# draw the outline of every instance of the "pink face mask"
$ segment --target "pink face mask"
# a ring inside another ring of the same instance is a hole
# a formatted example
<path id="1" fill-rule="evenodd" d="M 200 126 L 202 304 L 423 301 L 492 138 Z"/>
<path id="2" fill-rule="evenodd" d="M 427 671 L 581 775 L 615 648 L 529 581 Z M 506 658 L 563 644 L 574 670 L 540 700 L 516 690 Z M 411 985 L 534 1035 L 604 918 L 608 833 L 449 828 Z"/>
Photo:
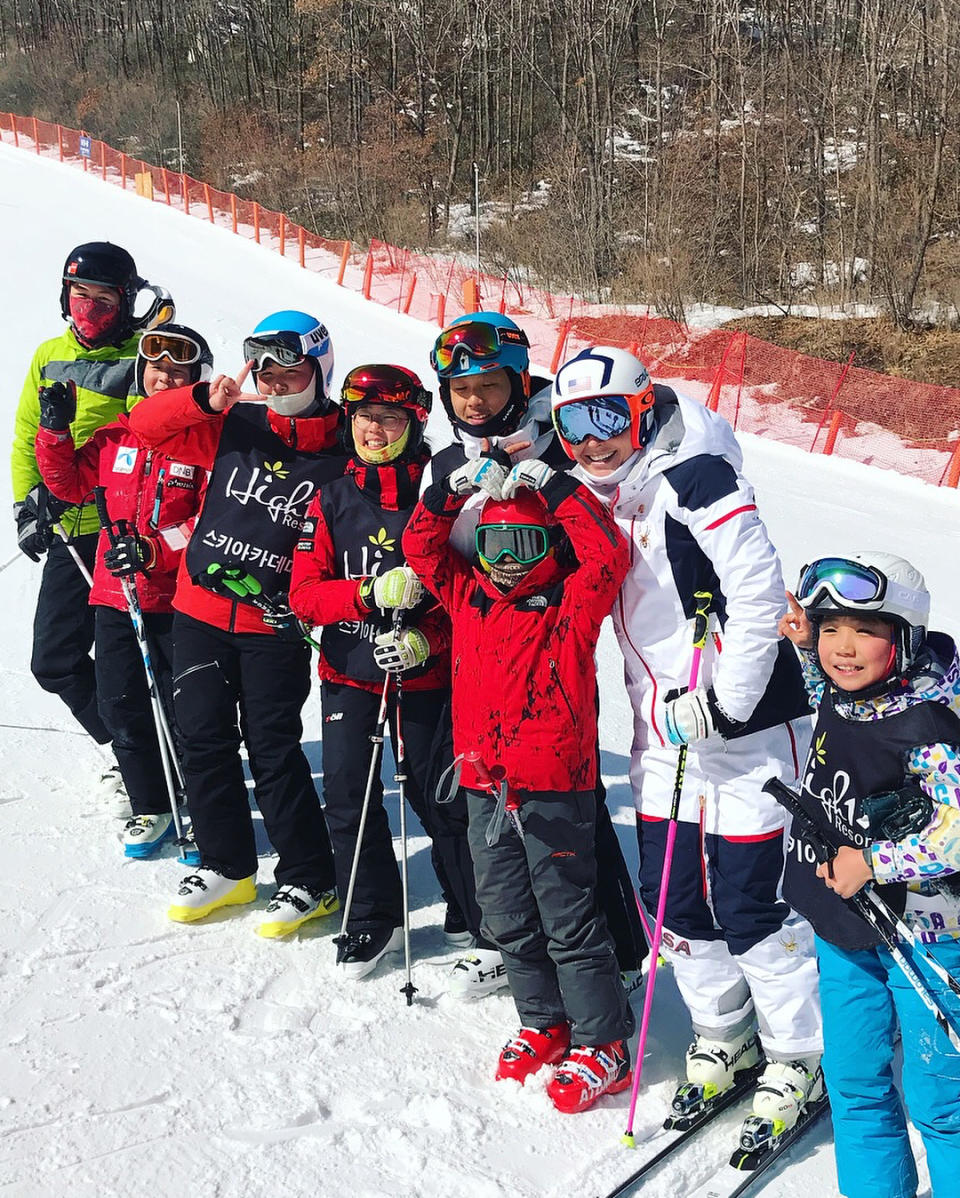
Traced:
<path id="1" fill-rule="evenodd" d="M 72 322 L 80 339 L 90 344 L 94 344 L 109 334 L 118 323 L 120 311 L 118 306 L 105 303 L 101 300 L 83 296 L 71 295 L 69 299 L 69 309 Z"/>

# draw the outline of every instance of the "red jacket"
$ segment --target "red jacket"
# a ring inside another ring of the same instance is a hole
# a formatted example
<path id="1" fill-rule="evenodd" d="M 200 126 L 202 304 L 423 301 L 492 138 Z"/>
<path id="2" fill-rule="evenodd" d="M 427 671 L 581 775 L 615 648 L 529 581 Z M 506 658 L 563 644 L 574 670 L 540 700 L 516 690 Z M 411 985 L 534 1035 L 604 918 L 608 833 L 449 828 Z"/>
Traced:
<path id="1" fill-rule="evenodd" d="M 141 608 L 149 612 L 170 612 L 178 567 L 191 532 L 193 518 L 200 507 L 206 475 L 203 470 L 146 447 L 130 428 L 128 417 L 121 414 L 115 422 L 102 427 L 78 450 L 70 433 L 38 428 L 35 444 L 37 463 L 47 486 L 56 497 L 77 504 L 88 501 L 95 486 L 105 486 L 108 512 L 113 521 L 125 520 L 138 534 L 151 537 L 156 547 L 157 561 L 146 574 L 138 573 L 135 580 Z M 107 572 L 102 558 L 110 543 L 104 530 L 98 544 L 90 602 L 123 610 L 127 607 L 120 579 Z"/>
<path id="2" fill-rule="evenodd" d="M 130 414 L 130 425 L 146 444 L 211 472 L 191 551 L 181 559 L 173 607 L 200 621 L 232 632 L 274 635 L 256 606 L 217 595 L 191 580 L 191 558 L 202 551 L 229 564 L 238 564 L 265 584 L 265 593 L 275 594 L 277 578 L 287 571 L 281 590 L 288 589 L 290 563 L 310 497 L 328 477 L 342 473 L 346 459 L 338 443 L 339 407 L 317 417 L 287 418 L 254 403 L 235 405 L 249 411 L 235 414 L 211 411 L 207 405 L 209 390 L 206 382 L 157 394 L 139 403 Z M 267 520 L 272 537 L 283 536 L 283 549 L 254 546 L 258 522 Z M 249 541 L 221 532 L 227 521 L 233 529 L 250 527 L 255 534 Z M 308 472 L 313 481 L 299 484 L 298 499 L 290 495 L 293 477 Z M 229 466 L 240 451 L 245 458 L 235 469 Z"/>
<path id="3" fill-rule="evenodd" d="M 414 508 L 423 465 L 421 461 L 372 467 L 354 458 L 344 476 L 324 486 L 311 503 L 294 557 L 289 603 L 301 618 L 326 629 L 320 636 L 319 675 L 322 679 L 379 693 L 383 686 L 383 673 L 374 663 L 372 637 L 391 628 L 389 615 L 367 607 L 358 594 L 362 581 L 404 563 L 399 538 Z M 431 654 L 423 666 L 403 674 L 403 687 L 409 690 L 448 689 L 450 684 L 450 620 L 431 596 L 405 615 L 405 626 L 415 626 L 427 637 Z M 402 474 L 403 488 L 392 485 Z"/>
<path id="4" fill-rule="evenodd" d="M 628 546 L 604 507 L 566 473 L 556 473 L 545 485 L 540 496 L 568 535 L 579 565 L 568 571 L 552 556 L 545 558 L 507 596 L 502 594 L 482 571 L 472 566 L 448 543 L 453 523 L 465 500 L 451 497 L 438 483 L 429 487 L 412 517 L 402 540 L 405 556 L 427 587 L 446 605 L 452 620 L 454 749 L 458 756 L 476 750 L 486 769 L 502 765 L 512 791 L 586 791 L 595 787 L 597 750 L 596 679 L 593 657 L 602 621 L 609 612 L 629 567 Z M 472 765 L 464 760 L 461 785 L 479 789 L 480 782 Z"/>

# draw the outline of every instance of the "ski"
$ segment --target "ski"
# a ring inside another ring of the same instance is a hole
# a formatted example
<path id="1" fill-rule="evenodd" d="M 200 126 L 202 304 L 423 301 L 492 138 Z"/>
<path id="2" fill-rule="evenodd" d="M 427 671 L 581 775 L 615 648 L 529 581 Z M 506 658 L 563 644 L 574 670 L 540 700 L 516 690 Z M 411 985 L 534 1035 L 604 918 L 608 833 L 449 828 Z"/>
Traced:
<path id="1" fill-rule="evenodd" d="M 736 1075 L 734 1084 L 716 1098 L 684 1128 L 676 1129 L 664 1126 L 643 1143 L 645 1147 L 652 1150 L 639 1167 L 614 1189 L 607 1194 L 604 1198 L 622 1198 L 631 1193 L 638 1182 L 685 1145 L 718 1117 L 752 1092 L 762 1070 L 763 1062 Z"/>
<path id="2" fill-rule="evenodd" d="M 782 1133 L 773 1147 L 759 1155 L 738 1149 L 731 1158 L 730 1162 L 719 1170 L 704 1184 L 690 1194 L 687 1198 L 740 1198 L 750 1192 L 765 1172 L 769 1169 L 804 1135 L 816 1125 L 829 1108 L 829 1099 L 825 1095 L 808 1107 L 804 1115 L 794 1127 Z"/>

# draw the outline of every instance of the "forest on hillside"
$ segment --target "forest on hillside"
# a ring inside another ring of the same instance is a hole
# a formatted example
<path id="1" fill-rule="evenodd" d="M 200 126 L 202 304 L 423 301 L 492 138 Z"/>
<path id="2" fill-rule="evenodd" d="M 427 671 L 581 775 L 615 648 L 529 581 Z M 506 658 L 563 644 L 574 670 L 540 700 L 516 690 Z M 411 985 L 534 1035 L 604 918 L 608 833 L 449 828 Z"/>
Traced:
<path id="1" fill-rule="evenodd" d="M 148 160 L 181 169 L 193 175 L 282 211 L 320 234 L 359 241 L 374 236 L 410 247 L 471 250 L 475 181 L 483 214 L 482 266 L 491 273 L 530 271 L 542 285 L 621 302 L 647 302 L 680 320 L 693 302 L 776 305 L 873 303 L 904 330 L 924 321 L 960 325 L 960 0 L 175 0 L 0 0 L 0 109 L 68 124 Z"/>

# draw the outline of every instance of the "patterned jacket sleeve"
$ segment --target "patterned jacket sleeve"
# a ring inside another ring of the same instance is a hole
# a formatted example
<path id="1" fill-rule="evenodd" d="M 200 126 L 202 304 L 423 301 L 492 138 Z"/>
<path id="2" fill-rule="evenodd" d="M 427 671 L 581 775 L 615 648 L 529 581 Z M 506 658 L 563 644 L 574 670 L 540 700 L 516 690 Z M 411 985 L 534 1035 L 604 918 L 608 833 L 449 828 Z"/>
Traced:
<path id="1" fill-rule="evenodd" d="M 907 776 L 917 780 L 921 788 L 935 803 L 931 820 L 924 829 L 897 842 L 877 841 L 870 846 L 874 876 L 879 882 L 910 881 L 960 872 L 960 746 L 938 743 L 914 748 L 907 757 Z"/>

